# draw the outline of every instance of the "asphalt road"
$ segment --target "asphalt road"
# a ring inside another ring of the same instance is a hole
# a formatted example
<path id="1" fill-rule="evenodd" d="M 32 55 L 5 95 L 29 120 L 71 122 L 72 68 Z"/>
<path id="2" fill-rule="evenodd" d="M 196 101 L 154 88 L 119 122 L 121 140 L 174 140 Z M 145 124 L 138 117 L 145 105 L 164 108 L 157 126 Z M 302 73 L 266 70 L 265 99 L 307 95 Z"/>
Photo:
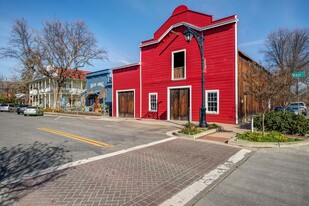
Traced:
<path id="1" fill-rule="evenodd" d="M 103 120 L 94 120 L 78 118 L 51 116 L 46 115 L 42 117 L 38 117 L 34 116 L 28 117 L 14 113 L 10 113 L 0 112 L 0 152 L 6 150 L 26 150 L 31 147 L 38 150 L 49 149 L 62 151 L 63 156 L 70 158 L 70 161 L 74 161 L 108 153 L 140 145 L 167 138 L 166 133 L 168 131 L 176 129 L 168 125 L 142 124 L 138 124 L 131 122 L 116 120 L 105 121 Z M 104 146 L 94 144 L 99 142 Z"/>
<path id="2" fill-rule="evenodd" d="M 218 206 L 251 205 L 249 206 L 262 205 L 280 206 L 297 205 L 308 205 L 309 199 L 309 165 L 308 161 L 309 157 L 309 146 L 299 146 L 301 147 L 285 148 L 260 149 L 218 185 L 196 204 L 196 206 L 208 206 L 213 205 Z"/>

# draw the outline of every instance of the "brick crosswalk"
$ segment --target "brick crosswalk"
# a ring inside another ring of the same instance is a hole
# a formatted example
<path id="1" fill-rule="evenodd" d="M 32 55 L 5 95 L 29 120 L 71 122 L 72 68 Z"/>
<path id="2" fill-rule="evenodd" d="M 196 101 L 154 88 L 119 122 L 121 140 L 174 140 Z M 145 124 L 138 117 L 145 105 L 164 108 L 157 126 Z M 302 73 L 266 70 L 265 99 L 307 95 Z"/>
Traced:
<path id="1" fill-rule="evenodd" d="M 170 141 L 145 148 L 81 165 L 66 170 L 61 172 L 58 177 L 36 187 L 27 192 L 28 194 L 18 200 L 16 205 L 21 206 L 44 206 L 55 205 L 64 206 L 76 205 L 80 206 L 111 205 L 123 205 L 127 206 L 136 205 L 158 205 L 171 197 L 192 183 L 239 151 L 239 149 L 222 145 L 194 141 L 181 139 L 176 139 Z"/>

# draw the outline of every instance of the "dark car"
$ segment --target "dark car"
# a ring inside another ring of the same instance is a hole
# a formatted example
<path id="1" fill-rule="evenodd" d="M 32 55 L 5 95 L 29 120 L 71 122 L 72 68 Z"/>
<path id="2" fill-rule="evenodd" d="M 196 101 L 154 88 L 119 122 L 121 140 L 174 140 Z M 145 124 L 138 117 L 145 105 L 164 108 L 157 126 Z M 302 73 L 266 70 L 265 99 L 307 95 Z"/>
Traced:
<path id="1" fill-rule="evenodd" d="M 277 107 L 276 106 L 274 110 L 277 111 L 275 112 L 284 111 L 284 107 L 280 106 Z"/>
<path id="2" fill-rule="evenodd" d="M 29 106 L 27 105 L 19 105 L 21 106 L 17 107 L 17 114 L 23 113 L 21 114 L 23 114 L 25 109 Z"/>

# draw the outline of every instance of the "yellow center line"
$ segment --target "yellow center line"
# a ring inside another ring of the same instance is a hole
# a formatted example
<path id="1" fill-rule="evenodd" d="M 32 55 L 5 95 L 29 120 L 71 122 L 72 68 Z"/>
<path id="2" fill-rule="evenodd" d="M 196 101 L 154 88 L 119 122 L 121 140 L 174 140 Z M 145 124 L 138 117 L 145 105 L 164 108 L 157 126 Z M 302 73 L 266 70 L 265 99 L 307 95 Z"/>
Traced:
<path id="1" fill-rule="evenodd" d="M 39 130 L 48 132 L 62 136 L 63 136 L 77 140 L 83 142 L 97 146 L 104 147 L 110 147 L 112 146 L 108 144 L 103 142 L 98 141 L 83 137 L 78 136 L 73 134 L 62 132 L 60 131 L 47 128 L 36 128 Z"/>

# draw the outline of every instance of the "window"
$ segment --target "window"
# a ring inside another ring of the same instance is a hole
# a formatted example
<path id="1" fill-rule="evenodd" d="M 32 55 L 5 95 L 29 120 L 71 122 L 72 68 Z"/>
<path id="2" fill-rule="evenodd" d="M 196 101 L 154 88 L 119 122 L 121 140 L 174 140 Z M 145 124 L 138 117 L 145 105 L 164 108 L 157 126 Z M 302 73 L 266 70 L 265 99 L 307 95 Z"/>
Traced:
<path id="1" fill-rule="evenodd" d="M 157 93 L 150 93 L 149 96 L 149 111 L 153 112 L 157 112 Z"/>
<path id="2" fill-rule="evenodd" d="M 112 82 L 112 77 L 110 77 L 112 76 L 108 77 L 108 82 Z"/>
<path id="3" fill-rule="evenodd" d="M 184 79 L 186 78 L 185 73 L 185 50 L 181 51 L 173 52 L 172 55 L 173 59 L 172 72 L 172 79 L 175 80 L 180 79 Z"/>
<path id="4" fill-rule="evenodd" d="M 219 114 L 219 90 L 210 90 L 206 91 L 206 112 L 210 114 Z"/>

